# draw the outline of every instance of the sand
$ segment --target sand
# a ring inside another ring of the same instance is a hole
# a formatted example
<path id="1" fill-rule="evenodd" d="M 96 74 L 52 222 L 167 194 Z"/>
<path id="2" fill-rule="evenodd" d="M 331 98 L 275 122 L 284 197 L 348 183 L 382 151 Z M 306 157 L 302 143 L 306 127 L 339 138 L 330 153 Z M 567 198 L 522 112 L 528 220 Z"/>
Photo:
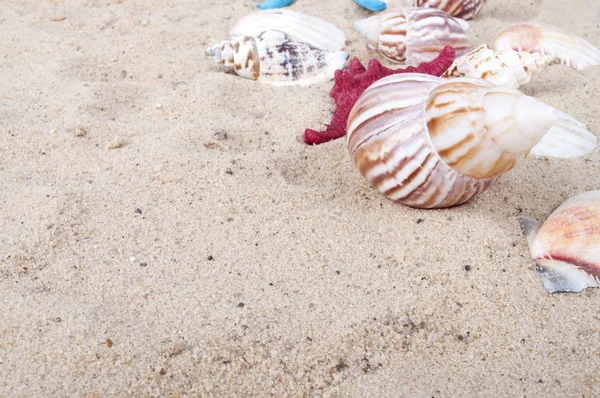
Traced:
<path id="1" fill-rule="evenodd" d="M 0 260 L 0 396 L 32 397 L 47 396 L 325 396 L 329 397 L 592 396 L 600 395 L 600 291 L 592 288 L 577 294 L 549 294 L 544 290 L 519 227 L 518 217 L 527 216 L 543 220 L 569 196 L 600 187 L 600 151 L 571 161 L 531 158 L 467 205 L 445 210 L 417 210 L 391 202 L 369 187 L 348 158 L 343 139 L 313 148 L 300 142 L 305 127 L 319 128 L 329 121 L 334 106 L 328 95 L 332 82 L 306 87 L 278 88 L 226 74 L 218 64 L 204 58 L 204 47 L 226 38 L 232 23 L 255 9 L 256 1 L 32 1 L 5 1 L 0 10 L 0 242 L 2 249 Z M 600 45 L 600 7 L 595 0 L 489 0 L 469 32 L 474 45 L 492 40 L 497 30 L 523 20 L 550 22 Z M 599 132 L 600 68 L 577 71 L 556 65 L 537 76 L 523 90 L 585 122 L 591 131 Z M 325 18 L 346 31 L 349 52 L 364 61 L 375 56 L 351 27 L 354 21 L 369 14 L 349 0 L 296 0 L 291 8 Z"/>

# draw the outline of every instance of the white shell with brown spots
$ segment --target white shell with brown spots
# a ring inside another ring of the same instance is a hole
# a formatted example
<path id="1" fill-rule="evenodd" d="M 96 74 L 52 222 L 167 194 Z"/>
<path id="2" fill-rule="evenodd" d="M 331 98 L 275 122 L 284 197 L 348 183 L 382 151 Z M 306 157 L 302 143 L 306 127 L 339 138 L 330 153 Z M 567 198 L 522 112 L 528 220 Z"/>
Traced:
<path id="1" fill-rule="evenodd" d="M 342 69 L 348 57 L 347 53 L 340 51 L 333 51 L 318 49 L 306 43 L 293 39 L 283 32 L 273 31 L 266 31 L 255 38 L 247 36 L 235 37 L 231 40 L 222 42 L 218 45 L 210 47 L 206 50 L 206 55 L 218 62 L 233 69 L 235 73 L 242 77 L 275 85 L 305 85 L 324 82 L 332 79 L 336 70 Z"/>

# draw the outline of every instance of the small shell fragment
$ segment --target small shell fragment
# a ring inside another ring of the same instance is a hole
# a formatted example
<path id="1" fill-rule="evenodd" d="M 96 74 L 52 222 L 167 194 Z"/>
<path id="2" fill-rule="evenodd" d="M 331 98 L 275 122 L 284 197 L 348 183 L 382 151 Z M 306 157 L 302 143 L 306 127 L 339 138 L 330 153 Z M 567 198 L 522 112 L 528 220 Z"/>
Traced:
<path id="1" fill-rule="evenodd" d="M 528 240 L 531 255 L 538 265 L 538 272 L 542 279 L 544 287 L 548 292 L 577 292 L 589 287 L 597 287 L 600 282 L 600 190 L 584 193 L 571 197 L 556 209 L 538 230 L 538 222 L 530 218 L 521 218 L 521 226 Z"/>

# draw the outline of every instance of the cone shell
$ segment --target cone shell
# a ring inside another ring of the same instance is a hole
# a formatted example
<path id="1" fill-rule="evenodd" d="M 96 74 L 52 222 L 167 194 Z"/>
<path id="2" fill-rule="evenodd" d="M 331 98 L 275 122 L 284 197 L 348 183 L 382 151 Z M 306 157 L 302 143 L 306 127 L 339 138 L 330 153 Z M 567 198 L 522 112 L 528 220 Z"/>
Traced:
<path id="1" fill-rule="evenodd" d="M 327 81 L 332 79 L 336 70 L 342 69 L 349 54 L 339 51 L 332 51 L 317 49 L 304 42 L 295 41 L 284 33 L 275 31 L 267 31 L 255 38 L 246 36 L 234 38 L 230 41 L 225 41 L 206 50 L 206 55 L 231 68 L 240 76 L 246 78 L 277 85 L 305 85 Z"/>
<path id="2" fill-rule="evenodd" d="M 557 119 L 554 109 L 515 90 L 496 87 L 484 80 L 464 78 L 446 80 L 426 75 L 406 73 L 387 77 L 376 82 L 368 88 L 356 102 L 348 118 L 347 135 L 349 152 L 356 166 L 369 183 L 387 197 L 413 207 L 430 208 L 447 207 L 464 203 L 490 186 L 500 175 L 516 166 L 539 141 Z"/>
<path id="3" fill-rule="evenodd" d="M 529 241 L 531 255 L 538 265 L 540 274 L 543 280 L 544 286 L 549 292 L 564 291 L 579 291 L 587 287 L 597 287 L 600 280 L 600 191 L 592 191 L 571 197 L 555 210 L 537 232 L 533 230 L 529 231 Z M 535 226 L 535 222 L 530 219 L 523 219 L 523 224 Z"/>
<path id="4" fill-rule="evenodd" d="M 446 45 L 451 46 L 455 49 L 457 57 L 472 51 L 467 35 L 460 22 L 442 11 L 430 8 L 411 8 L 404 10 L 388 10 L 366 19 L 355 22 L 355 28 L 371 42 L 371 46 L 375 48 L 390 61 L 414 65 L 434 59 Z"/>
<path id="5" fill-rule="evenodd" d="M 307 43 L 312 46 L 321 49 L 334 51 L 344 49 L 346 37 L 343 31 L 338 28 L 334 25 L 319 18 L 287 9 L 272 9 L 252 13 L 244 17 L 237 22 L 229 33 L 230 37 L 241 36 L 251 36 L 256 37 L 268 30 L 274 30 L 283 32 L 295 40 Z"/>
<path id="6" fill-rule="evenodd" d="M 564 64 L 572 68 L 579 69 L 583 69 L 591 66 L 600 65 L 600 50 L 587 41 L 582 38 L 553 26 L 538 24 L 518 24 L 510 27 L 500 32 L 494 44 L 495 51 L 513 50 L 552 56 Z"/>
<path id="7" fill-rule="evenodd" d="M 465 19 L 472 19 L 477 15 L 483 6 L 485 0 L 415 0 L 415 7 L 429 7 L 441 10 L 454 17 Z"/>

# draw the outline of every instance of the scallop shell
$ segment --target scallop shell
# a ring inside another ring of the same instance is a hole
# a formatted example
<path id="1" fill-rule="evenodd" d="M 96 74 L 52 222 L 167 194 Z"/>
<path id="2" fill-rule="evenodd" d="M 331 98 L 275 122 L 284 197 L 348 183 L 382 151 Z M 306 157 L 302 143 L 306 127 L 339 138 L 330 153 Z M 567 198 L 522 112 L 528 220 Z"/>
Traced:
<path id="1" fill-rule="evenodd" d="M 234 70 L 236 74 L 242 77 L 276 85 L 305 85 L 327 81 L 332 79 L 336 70 L 342 69 L 349 55 L 341 51 L 332 51 L 317 49 L 306 43 L 294 40 L 282 32 L 274 31 L 266 31 L 255 38 L 247 36 L 236 37 L 229 41 L 223 41 L 218 45 L 210 47 L 206 50 L 206 55 L 218 62 Z"/>
<path id="2" fill-rule="evenodd" d="M 576 69 L 583 69 L 591 66 L 600 65 L 600 50 L 584 39 L 573 34 L 564 31 L 554 26 L 528 23 L 511 26 L 500 32 L 494 44 L 494 50 L 499 51 L 510 50 L 523 51 L 553 56 L 562 63 Z"/>
<path id="3" fill-rule="evenodd" d="M 573 196 L 567 200 L 555 210 L 541 227 L 536 231 L 538 224 L 536 220 L 527 218 L 521 219 L 521 224 L 528 239 L 531 255 L 538 265 L 538 270 L 546 290 L 551 293 L 556 292 L 578 292 L 587 287 L 597 287 L 600 282 L 600 191 L 596 190 Z"/>
<path id="4" fill-rule="evenodd" d="M 347 126 L 348 151 L 358 169 L 371 185 L 388 198 L 413 207 L 428 208 L 450 207 L 466 202 L 492 185 L 499 176 L 519 164 L 559 118 L 555 109 L 515 90 L 497 87 L 483 80 L 469 78 L 443 79 L 421 74 L 400 74 L 387 77 L 372 84 L 357 101 L 350 114 Z"/>
<path id="5" fill-rule="evenodd" d="M 476 16 L 484 5 L 485 0 L 415 0 L 415 6 L 420 7 L 429 7 L 439 9 L 456 18 L 471 19 Z"/>
<path id="6" fill-rule="evenodd" d="M 370 41 L 370 47 L 375 48 L 385 57 L 391 61 L 414 65 L 434 59 L 446 45 L 451 46 L 455 49 L 457 57 L 463 55 L 472 50 L 467 35 L 460 21 L 439 10 L 430 8 L 412 8 L 404 10 L 393 10 L 385 11 L 367 19 L 360 20 L 355 23 L 355 29 Z"/>
<path id="7" fill-rule="evenodd" d="M 251 36 L 255 37 L 268 30 L 274 30 L 283 32 L 294 39 L 300 41 L 305 42 L 316 48 L 334 51 L 344 49 L 346 37 L 344 32 L 331 23 L 325 21 L 319 18 L 287 9 L 272 9 L 252 13 L 239 20 L 233 27 L 229 33 L 230 37 L 241 36 Z"/>

